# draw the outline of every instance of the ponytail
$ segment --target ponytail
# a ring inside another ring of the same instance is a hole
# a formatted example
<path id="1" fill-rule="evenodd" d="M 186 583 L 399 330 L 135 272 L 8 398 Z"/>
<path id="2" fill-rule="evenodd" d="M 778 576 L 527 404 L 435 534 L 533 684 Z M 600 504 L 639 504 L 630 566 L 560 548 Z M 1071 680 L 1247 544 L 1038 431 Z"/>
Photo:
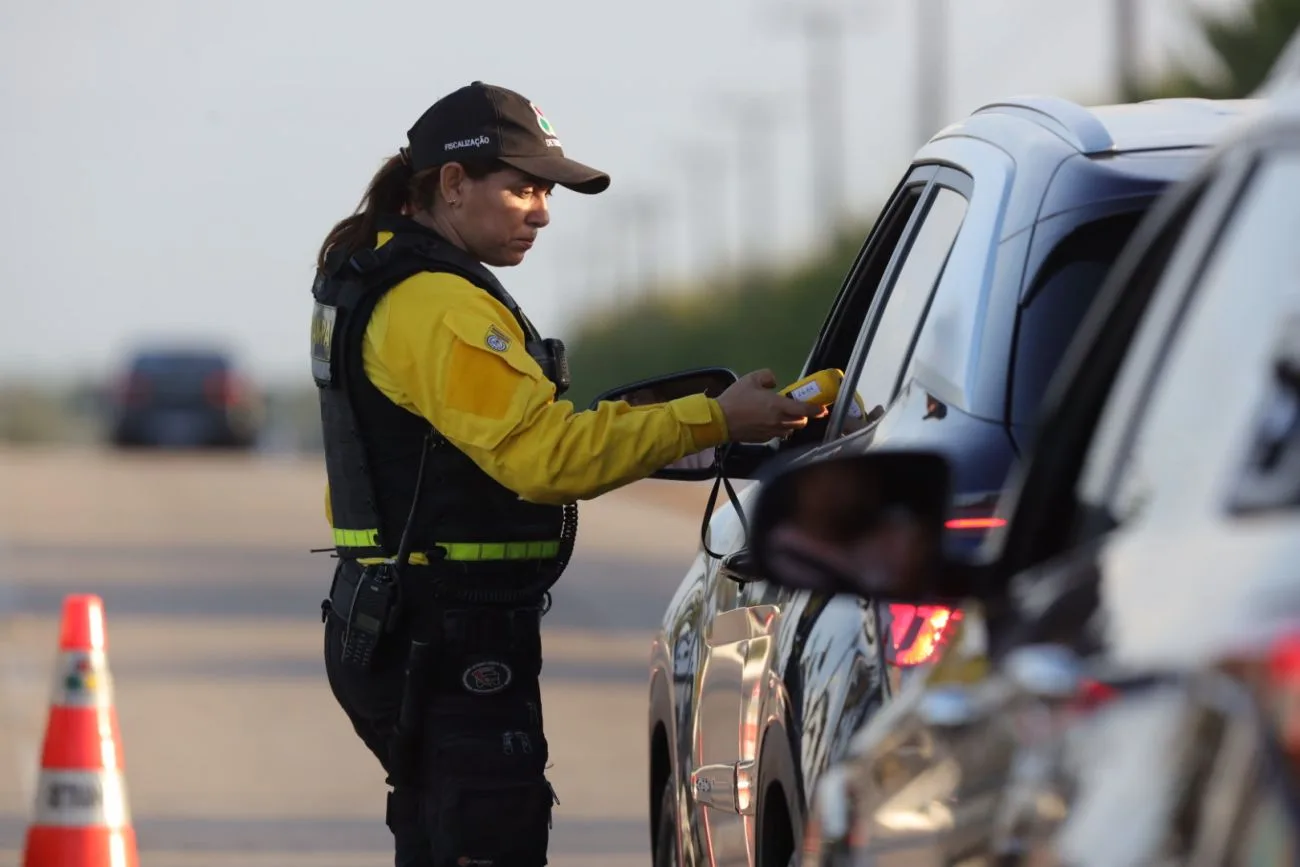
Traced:
<path id="1" fill-rule="evenodd" d="M 380 215 L 399 215 L 408 202 L 414 175 L 405 153 L 401 152 L 387 159 L 372 179 L 354 214 L 338 222 L 326 237 L 318 253 L 317 268 L 324 269 L 327 255 L 335 248 L 343 249 L 350 255 L 366 244 L 372 243 L 376 232 L 376 217 Z"/>
<path id="2" fill-rule="evenodd" d="M 408 204 L 424 210 L 432 210 L 435 201 L 440 165 L 414 173 L 404 147 L 399 153 L 387 159 L 372 179 L 354 214 L 337 223 L 326 237 L 318 253 L 317 268 L 324 270 L 326 257 L 335 247 L 344 250 L 349 256 L 375 240 L 377 216 L 399 216 Z M 507 167 L 496 159 L 458 161 L 469 179 L 480 180 Z"/>

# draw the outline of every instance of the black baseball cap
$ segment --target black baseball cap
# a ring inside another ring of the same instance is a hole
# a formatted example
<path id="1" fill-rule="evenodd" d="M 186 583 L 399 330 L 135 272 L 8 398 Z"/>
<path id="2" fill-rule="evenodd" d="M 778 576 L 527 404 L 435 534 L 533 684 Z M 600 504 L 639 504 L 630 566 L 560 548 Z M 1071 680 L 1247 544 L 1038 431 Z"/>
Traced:
<path id="1" fill-rule="evenodd" d="M 609 186 L 611 178 L 607 174 L 566 157 L 554 127 L 534 103 L 514 91 L 476 81 L 439 99 L 415 123 L 408 132 L 410 164 L 416 172 L 463 159 L 495 159 L 538 178 L 584 194 L 599 194 Z"/>

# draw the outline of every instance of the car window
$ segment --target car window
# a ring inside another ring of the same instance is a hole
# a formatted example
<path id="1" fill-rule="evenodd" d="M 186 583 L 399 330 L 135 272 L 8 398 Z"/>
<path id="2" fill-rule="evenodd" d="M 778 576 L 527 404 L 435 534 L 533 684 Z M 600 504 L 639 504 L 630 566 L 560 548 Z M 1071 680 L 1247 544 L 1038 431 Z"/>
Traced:
<path id="1" fill-rule="evenodd" d="M 937 187 L 919 229 L 913 237 L 901 265 L 896 271 L 881 313 L 866 324 L 860 344 L 868 347 L 855 377 L 850 371 L 851 386 L 861 407 L 868 412 L 877 405 L 886 406 L 891 402 L 903 367 L 911 350 L 917 330 L 954 243 L 968 207 L 966 197 L 948 187 Z"/>
<path id="2" fill-rule="evenodd" d="M 899 185 L 868 235 L 804 365 L 804 373 L 825 369 L 846 370 L 851 359 L 865 319 L 870 311 L 879 286 L 903 239 L 910 235 L 910 227 L 927 186 L 938 170 L 936 166 L 924 165 L 913 168 Z M 785 449 L 798 449 L 825 440 L 834 416 L 827 416 L 809 423 L 785 442 Z"/>
<path id="3" fill-rule="evenodd" d="M 1102 479 L 1117 447 L 1119 429 L 1135 408 L 1133 373 L 1146 371 L 1173 322 L 1184 283 L 1173 278 L 1195 266 L 1196 254 L 1182 255 L 1186 239 L 1217 227 L 1220 210 L 1202 205 L 1207 200 L 1217 202 L 1225 196 L 1208 192 L 1222 188 L 1203 176 L 1159 201 L 1107 279 L 1064 354 L 1043 398 L 1043 407 L 1032 444 L 1032 458 L 1017 465 L 999 507 L 1012 517 L 1004 532 L 996 532 L 989 538 L 987 555 L 1003 562 L 997 581 L 1004 581 L 1114 527 L 1099 501 Z"/>
<path id="4" fill-rule="evenodd" d="M 842 369 L 847 366 L 862 325 L 870 308 L 878 287 L 920 201 L 932 170 L 916 173 L 916 179 L 904 186 L 893 203 L 880 217 L 878 233 L 874 232 L 867 240 L 857 272 L 853 274 L 842 306 L 836 312 L 817 359 L 817 369 L 833 368 Z"/>
<path id="5" fill-rule="evenodd" d="M 1221 178 L 1217 189 L 1211 181 L 1198 182 L 1149 243 L 1134 271 L 1127 275 L 1111 299 L 1114 306 L 1104 319 L 1091 316 L 1081 340 L 1096 341 L 1071 382 L 1057 382 L 1054 387 L 1069 386 L 1070 394 L 1057 394 L 1056 401 L 1067 405 L 1062 414 L 1069 414 L 1068 404 L 1079 402 L 1083 390 L 1096 415 L 1083 422 L 1090 429 L 1079 437 L 1085 452 L 1075 488 L 1081 511 L 1077 522 L 1060 522 L 1052 530 L 1057 534 L 1074 534 L 1077 542 L 1113 528 L 1114 520 L 1104 506 L 1110 476 L 1121 449 L 1123 435 L 1131 420 L 1140 410 L 1142 386 L 1154 368 L 1174 328 L 1185 297 L 1183 289 L 1200 253 L 1195 244 L 1203 243 L 1204 233 L 1216 230 L 1221 217 L 1212 200 L 1223 194 Z M 1212 197 L 1211 188 L 1220 190 Z M 1058 543 L 1049 541 L 1049 549 Z"/>
<path id="6" fill-rule="evenodd" d="M 1126 214 L 1092 222 L 1078 228 L 1063 240 L 1046 261 L 1027 298 L 1027 303 L 1020 315 L 1011 377 L 1011 419 L 1014 424 L 1028 424 L 1035 421 L 1047 386 L 1077 328 L 1138 221 L 1139 214 Z"/>
<path id="7" fill-rule="evenodd" d="M 1185 323 L 1173 339 L 1164 370 L 1142 402 L 1145 410 L 1133 433 L 1127 456 L 1112 469 L 1111 513 L 1120 521 L 1140 514 L 1148 521 L 1182 520 L 1203 513 L 1211 502 L 1215 512 L 1221 499 L 1215 494 L 1227 480 L 1224 473 L 1235 467 L 1270 382 L 1269 365 L 1276 348 L 1275 340 L 1285 315 L 1300 309 L 1300 228 L 1300 153 L 1268 159 L 1254 174 L 1207 264 L 1185 314 Z"/>

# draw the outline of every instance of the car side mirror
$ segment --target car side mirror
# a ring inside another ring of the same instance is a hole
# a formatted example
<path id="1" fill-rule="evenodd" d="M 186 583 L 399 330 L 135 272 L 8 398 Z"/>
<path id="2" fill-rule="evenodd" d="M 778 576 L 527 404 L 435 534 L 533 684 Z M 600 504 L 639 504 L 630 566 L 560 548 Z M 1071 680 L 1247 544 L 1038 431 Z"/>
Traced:
<path id="1" fill-rule="evenodd" d="M 755 568 L 762 577 L 784 588 L 886 598 L 906 602 L 931 602 L 964 596 L 943 553 L 943 537 L 950 504 L 951 469 L 946 459 L 938 453 L 882 450 L 785 466 L 761 488 L 754 507 L 750 543 Z"/>
<path id="2" fill-rule="evenodd" d="M 591 402 L 590 408 L 595 409 L 600 403 L 623 401 L 633 406 L 643 406 L 666 402 L 691 395 L 700 394 L 715 398 L 739 379 L 731 369 L 720 367 L 704 367 L 686 370 L 625 384 L 598 394 Z M 717 470 L 718 451 L 711 448 L 706 450 L 688 455 L 652 474 L 652 478 L 675 480 L 698 481 L 714 477 Z"/>

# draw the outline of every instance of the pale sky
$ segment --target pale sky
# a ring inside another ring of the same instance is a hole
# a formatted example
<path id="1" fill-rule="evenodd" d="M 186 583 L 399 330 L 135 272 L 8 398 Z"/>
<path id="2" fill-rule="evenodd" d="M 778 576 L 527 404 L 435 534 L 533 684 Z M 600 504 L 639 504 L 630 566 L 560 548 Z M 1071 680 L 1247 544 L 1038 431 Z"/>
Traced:
<path id="1" fill-rule="evenodd" d="M 222 340 L 260 381 L 308 384 L 307 335 L 313 257 L 326 230 L 351 211 L 380 161 L 401 146 L 412 121 L 436 98 L 476 78 L 517 90 L 543 107 L 571 156 L 612 173 L 611 190 L 593 198 L 559 190 L 552 201 L 552 222 L 523 266 L 497 272 L 543 331 L 563 337 L 584 309 L 618 302 L 618 275 L 629 273 L 628 205 L 647 196 L 661 209 L 655 268 L 679 276 L 694 259 L 700 225 L 739 237 L 737 193 L 767 205 L 745 219 L 761 221 L 772 249 L 790 256 L 813 243 L 803 42 L 784 31 L 780 12 L 811 0 L 663 0 L 636 4 L 585 0 L 497 0 L 480 4 L 389 0 L 223 0 L 219 2 L 47 0 L 41 3 L 5 3 L 0 11 L 0 234 L 8 244 L 0 263 L 0 379 L 109 373 L 135 339 Z M 952 0 L 949 121 L 989 100 L 1024 92 L 1051 92 L 1095 103 L 1111 95 L 1110 0 Z M 844 81 L 848 166 L 844 186 L 850 206 L 868 215 L 901 174 L 916 146 L 911 88 L 916 0 L 855 0 L 862 22 L 849 30 Z M 684 150 L 692 142 L 722 147 L 728 161 L 739 153 L 735 127 L 715 111 L 724 94 L 764 94 L 776 100 L 766 130 L 777 164 L 764 177 L 736 179 L 731 172 L 711 218 L 688 192 Z M 1145 61 L 1155 66 L 1172 51 L 1195 51 L 1182 19 L 1189 0 L 1140 0 Z M 1240 0 L 1200 0 L 1201 5 L 1234 7 Z"/>

